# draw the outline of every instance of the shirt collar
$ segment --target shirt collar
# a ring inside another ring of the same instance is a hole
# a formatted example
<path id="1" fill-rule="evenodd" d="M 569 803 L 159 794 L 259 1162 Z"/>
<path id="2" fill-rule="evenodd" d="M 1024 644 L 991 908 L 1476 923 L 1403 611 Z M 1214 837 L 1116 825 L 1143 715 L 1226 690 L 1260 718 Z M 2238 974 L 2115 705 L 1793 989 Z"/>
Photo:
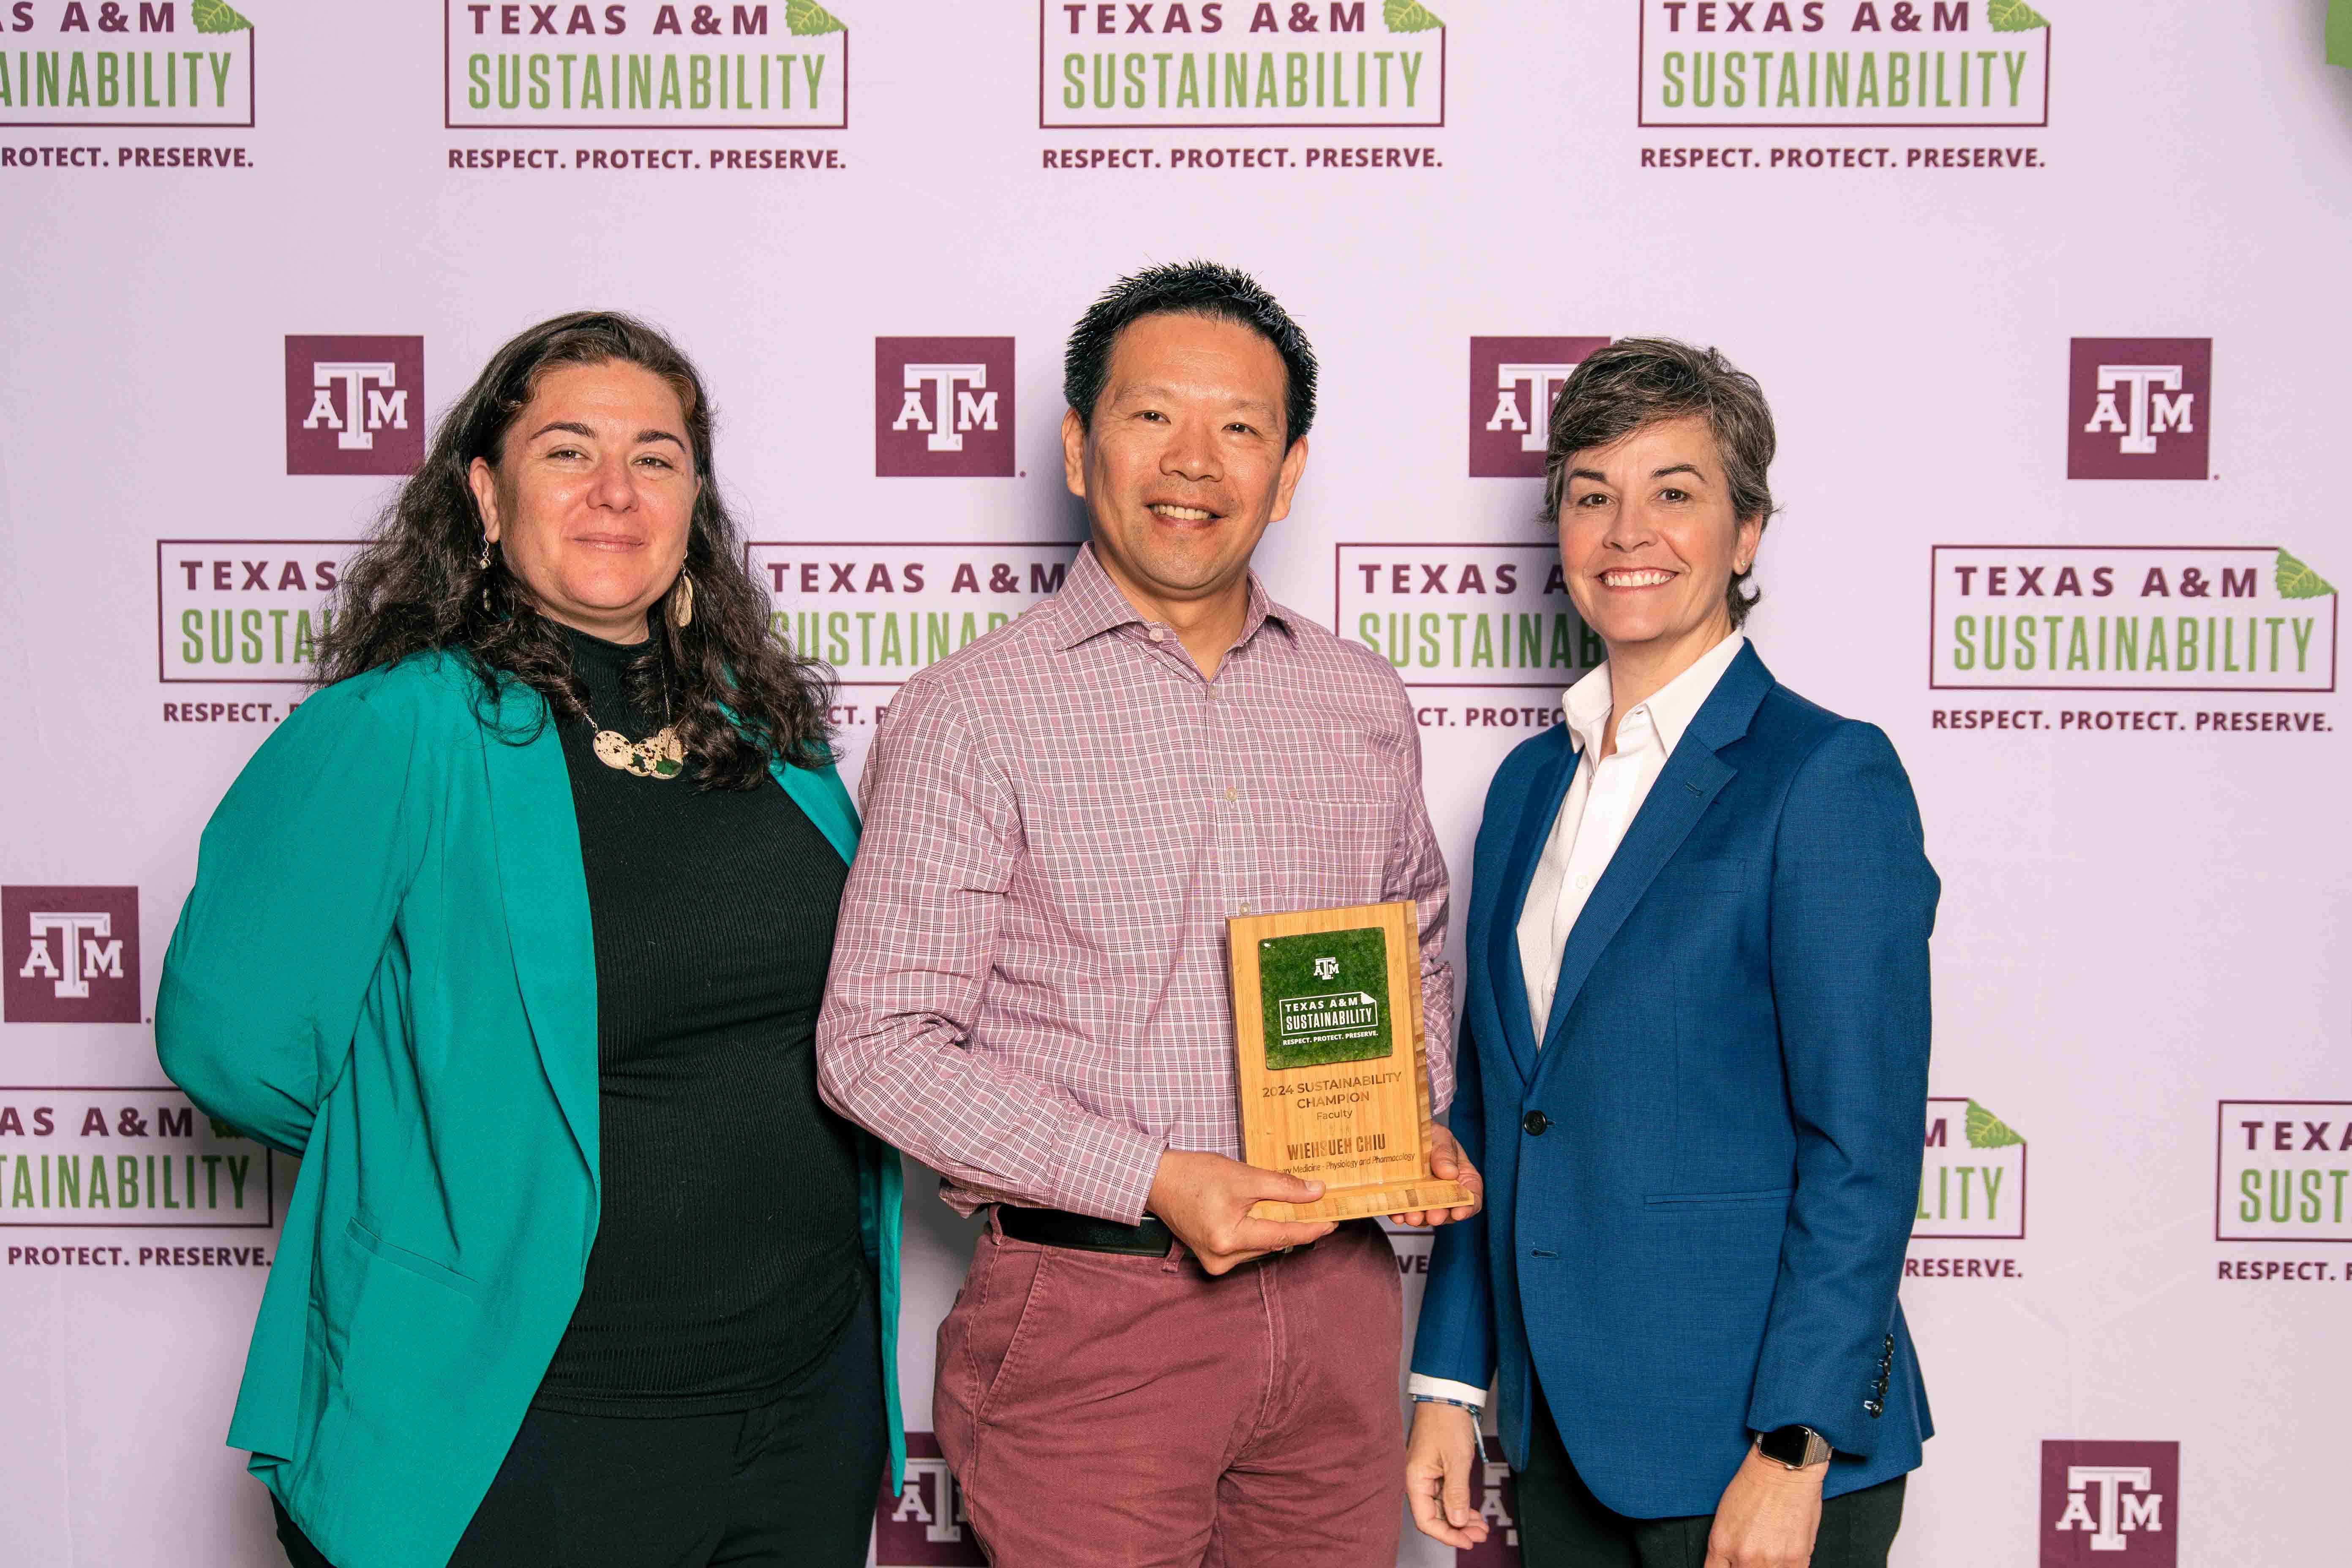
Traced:
<path id="1" fill-rule="evenodd" d="M 1747 641 L 1743 633 L 1736 630 L 1632 712 L 1646 711 L 1658 734 L 1662 750 L 1670 757 L 1683 735 Z M 1606 662 L 1563 692 L 1561 706 L 1577 751 L 1598 753 L 1613 706 Z"/>
<path id="2" fill-rule="evenodd" d="M 1104 632 L 1132 625 L 1152 624 L 1130 604 L 1097 560 L 1090 542 L 1083 546 L 1067 570 L 1063 586 L 1053 601 L 1058 622 L 1060 645 L 1065 651 Z M 1290 634 L 1286 611 L 1273 602 L 1254 570 L 1248 577 L 1248 606 L 1243 628 L 1234 645 L 1237 648 L 1249 643 L 1262 626 L 1271 621 Z"/>

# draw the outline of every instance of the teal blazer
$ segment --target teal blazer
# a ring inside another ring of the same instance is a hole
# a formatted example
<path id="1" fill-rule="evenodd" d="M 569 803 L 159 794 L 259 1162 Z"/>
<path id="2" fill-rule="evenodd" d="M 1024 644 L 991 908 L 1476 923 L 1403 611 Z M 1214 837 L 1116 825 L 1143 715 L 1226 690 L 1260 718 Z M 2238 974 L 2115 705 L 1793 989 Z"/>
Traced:
<path id="1" fill-rule="evenodd" d="M 155 1017 L 163 1069 L 208 1113 L 303 1158 L 263 1298 L 228 1440 L 338 1568 L 442 1568 L 488 1490 L 574 1311 L 600 1214 L 599 1076 L 593 934 L 571 787 L 559 739 L 535 692 L 510 681 L 491 729 L 477 715 L 479 683 L 457 655 L 425 654 L 321 690 L 273 731 L 234 784 L 203 834 L 196 879 L 166 956 Z M 895 1150 L 863 1143 L 860 1212 L 867 1257 L 877 1270 L 893 1487 L 905 1461 L 897 1375 L 901 1172 Z M 846 861 L 855 852 L 857 815 L 834 770 L 776 767 L 772 775 Z"/>

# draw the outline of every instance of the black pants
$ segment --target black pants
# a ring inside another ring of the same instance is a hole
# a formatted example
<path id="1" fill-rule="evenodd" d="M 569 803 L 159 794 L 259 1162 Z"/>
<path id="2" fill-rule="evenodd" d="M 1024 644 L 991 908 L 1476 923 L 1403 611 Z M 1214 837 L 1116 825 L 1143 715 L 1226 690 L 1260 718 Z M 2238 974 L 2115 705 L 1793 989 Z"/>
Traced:
<path id="1" fill-rule="evenodd" d="M 1517 1509 L 1524 1568 L 1703 1568 L 1713 1515 L 1647 1520 L 1619 1515 L 1600 1501 L 1577 1474 L 1547 1407 L 1537 1399 L 1528 1468 L 1517 1477 Z M 1900 1477 L 1829 1500 L 1824 1504 L 1811 1568 L 1884 1568 L 1900 1522 L 1906 1478 Z"/>
<path id="2" fill-rule="evenodd" d="M 532 1408 L 449 1563 L 456 1568 L 862 1568 L 888 1447 L 875 1304 L 869 1289 L 828 1350 L 777 1396 L 752 1409 L 714 1416 L 640 1418 L 572 1415 Z M 277 1513 L 278 1536 L 294 1568 L 332 1568 L 280 1506 Z"/>

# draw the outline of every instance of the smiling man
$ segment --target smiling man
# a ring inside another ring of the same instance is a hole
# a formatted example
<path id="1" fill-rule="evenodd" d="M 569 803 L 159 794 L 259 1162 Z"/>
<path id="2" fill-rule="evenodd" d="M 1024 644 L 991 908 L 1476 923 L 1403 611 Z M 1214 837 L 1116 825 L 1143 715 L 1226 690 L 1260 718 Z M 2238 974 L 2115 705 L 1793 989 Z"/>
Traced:
<path id="1" fill-rule="evenodd" d="M 1439 1028 L 1451 1015 L 1446 873 L 1423 806 L 1416 723 L 1398 676 L 1377 654 L 1270 601 L 1249 567 L 1258 539 L 1287 513 L 1306 463 L 1317 367 L 1303 334 L 1263 288 L 1233 269 L 1199 263 L 1149 269 L 1113 287 L 1080 321 L 1066 354 L 1066 484 L 1087 503 L 1091 536 L 1054 599 L 908 682 L 883 721 L 865 771 L 866 836 L 848 886 L 818 1046 L 822 1091 L 836 1108 L 944 1174 L 947 1201 L 990 1220 L 939 1342 L 935 1422 L 975 1529 L 999 1568 L 1096 1563 L 1355 1568 L 1392 1560 L 1399 1531 L 1398 1274 L 1378 1224 L 1299 1224 L 1249 1218 L 1255 1200 L 1309 1201 L 1320 1186 L 1241 1164 L 1223 922 L 1230 916 L 1396 900 L 1417 904 L 1425 1009 Z M 1442 1052 L 1431 1060 L 1433 1104 L 1448 1102 L 1452 1080 Z M 1436 1172 L 1473 1182 L 1444 1136 Z M 1402 1217 L 1418 1224 L 1468 1217 L 1468 1208 Z"/>

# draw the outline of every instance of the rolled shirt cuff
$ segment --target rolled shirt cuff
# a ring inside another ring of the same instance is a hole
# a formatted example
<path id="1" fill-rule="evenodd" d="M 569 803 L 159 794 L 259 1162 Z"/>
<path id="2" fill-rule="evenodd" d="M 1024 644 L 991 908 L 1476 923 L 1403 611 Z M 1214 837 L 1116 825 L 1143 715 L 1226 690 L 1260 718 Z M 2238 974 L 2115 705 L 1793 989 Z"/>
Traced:
<path id="1" fill-rule="evenodd" d="M 1453 1401 L 1468 1406 L 1473 1409 L 1482 1411 L 1487 1396 L 1487 1390 L 1463 1383 L 1415 1373 L 1409 1376 L 1408 1392 L 1411 1396 Z"/>

